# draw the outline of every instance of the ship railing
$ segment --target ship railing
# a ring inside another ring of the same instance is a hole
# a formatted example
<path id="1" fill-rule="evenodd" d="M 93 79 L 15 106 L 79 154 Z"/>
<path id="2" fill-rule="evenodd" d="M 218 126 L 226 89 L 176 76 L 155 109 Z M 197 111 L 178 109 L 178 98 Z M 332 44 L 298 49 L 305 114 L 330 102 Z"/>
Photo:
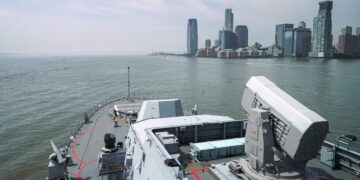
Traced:
<path id="1" fill-rule="evenodd" d="M 90 121 L 90 120 L 98 111 L 103 109 L 103 108 L 108 106 L 108 105 L 118 101 L 125 100 L 145 100 L 148 98 L 144 97 L 135 97 L 135 96 L 128 98 L 130 97 L 124 96 L 121 97 L 117 96 L 112 96 L 86 109 L 83 114 L 83 119 L 79 119 L 77 122 L 76 128 L 70 133 L 71 137 L 72 137 L 76 136 L 83 126 Z M 64 146 L 70 146 L 72 142 L 72 138 L 68 138 L 70 139 L 66 142 Z"/>
<path id="2" fill-rule="evenodd" d="M 350 150 L 346 147 L 339 146 L 338 144 L 331 143 L 325 140 L 320 151 L 320 157 L 319 157 L 321 162 L 333 169 L 343 169 L 348 171 L 352 173 L 359 178 L 360 174 L 360 154 L 354 151 Z"/>

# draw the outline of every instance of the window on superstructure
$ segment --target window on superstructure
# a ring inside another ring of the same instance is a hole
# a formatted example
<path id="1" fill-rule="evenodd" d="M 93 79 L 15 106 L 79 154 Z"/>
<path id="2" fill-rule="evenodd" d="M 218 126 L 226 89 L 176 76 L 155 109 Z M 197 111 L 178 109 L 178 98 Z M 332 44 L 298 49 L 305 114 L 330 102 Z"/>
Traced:
<path id="1" fill-rule="evenodd" d="M 145 154 L 145 152 L 144 154 L 143 152 L 142 161 L 145 162 L 145 157 L 146 159 Z"/>
<path id="2" fill-rule="evenodd" d="M 139 174 L 141 174 L 142 163 L 141 165 L 140 163 L 139 170 Z"/>

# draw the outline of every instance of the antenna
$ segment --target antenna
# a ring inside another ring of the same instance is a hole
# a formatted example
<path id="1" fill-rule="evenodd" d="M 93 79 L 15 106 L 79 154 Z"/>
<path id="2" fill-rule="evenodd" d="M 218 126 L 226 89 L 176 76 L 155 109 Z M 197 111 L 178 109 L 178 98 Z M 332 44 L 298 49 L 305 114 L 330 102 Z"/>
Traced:
<path id="1" fill-rule="evenodd" d="M 129 101 L 131 97 L 130 92 L 130 68 L 128 65 L 128 99 Z"/>

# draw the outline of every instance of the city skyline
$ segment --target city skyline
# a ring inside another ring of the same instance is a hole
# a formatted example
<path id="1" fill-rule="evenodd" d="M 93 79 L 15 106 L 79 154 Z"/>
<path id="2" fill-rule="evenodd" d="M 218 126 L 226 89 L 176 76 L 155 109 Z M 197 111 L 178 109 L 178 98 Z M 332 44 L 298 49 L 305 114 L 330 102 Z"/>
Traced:
<path id="1" fill-rule="evenodd" d="M 187 29 L 184 25 L 189 18 L 196 18 L 198 22 L 198 41 L 201 45 L 209 37 L 214 43 L 219 30 L 224 27 L 224 9 L 231 8 L 234 15 L 234 26 L 242 24 L 247 26 L 249 30 L 249 45 L 259 42 L 265 46 L 274 44 L 275 25 L 283 23 L 295 23 L 303 21 L 312 29 L 312 19 L 317 15 L 318 1 L 306 0 L 302 2 L 281 0 L 273 2 L 269 5 L 260 0 L 228 1 L 215 1 L 187 0 L 180 2 L 171 2 L 159 0 L 109 1 L 54 1 L 40 0 L 1 2 L 0 15 L 1 26 L 0 31 L 0 53 L 27 53 L 86 54 L 90 53 L 99 54 L 146 54 L 153 51 L 163 51 L 181 53 L 186 52 L 186 39 L 184 35 Z M 360 11 L 355 8 L 360 7 L 360 2 L 356 0 L 349 0 L 345 1 L 334 1 L 334 7 L 332 13 L 333 44 L 336 44 L 336 38 L 340 33 L 340 28 L 347 25 L 355 28 L 360 26 L 360 22 L 356 18 L 360 17 Z M 281 11 L 273 11 L 277 7 L 283 7 Z"/>

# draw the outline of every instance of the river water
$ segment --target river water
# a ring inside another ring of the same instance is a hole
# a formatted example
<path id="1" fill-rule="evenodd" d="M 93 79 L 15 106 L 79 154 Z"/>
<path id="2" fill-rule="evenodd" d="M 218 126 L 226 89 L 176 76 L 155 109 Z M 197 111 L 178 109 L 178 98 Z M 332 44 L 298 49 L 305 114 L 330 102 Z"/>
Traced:
<path id="1" fill-rule="evenodd" d="M 68 140 L 70 132 L 74 130 L 85 109 L 111 96 L 118 96 L 126 94 L 127 88 L 127 66 L 131 66 L 131 88 L 133 94 L 153 98 L 181 98 L 185 110 L 190 110 L 196 103 L 201 114 L 209 114 L 226 115 L 242 120 L 245 116 L 240 104 L 245 84 L 250 77 L 255 75 L 267 77 L 296 99 L 325 118 L 330 122 L 330 133 L 326 139 L 334 142 L 336 137 L 343 134 L 351 134 L 360 136 L 360 59 L 346 60 L 335 59 L 329 60 L 316 59 L 278 58 L 256 59 L 220 59 L 150 56 L 68 56 L 64 57 L 54 56 L 0 56 L 0 179 L 40 179 L 46 177 L 48 157 L 52 150 L 49 142 L 50 138 L 57 144 L 62 144 Z M 360 143 L 355 143 L 350 146 L 360 152 Z"/>

